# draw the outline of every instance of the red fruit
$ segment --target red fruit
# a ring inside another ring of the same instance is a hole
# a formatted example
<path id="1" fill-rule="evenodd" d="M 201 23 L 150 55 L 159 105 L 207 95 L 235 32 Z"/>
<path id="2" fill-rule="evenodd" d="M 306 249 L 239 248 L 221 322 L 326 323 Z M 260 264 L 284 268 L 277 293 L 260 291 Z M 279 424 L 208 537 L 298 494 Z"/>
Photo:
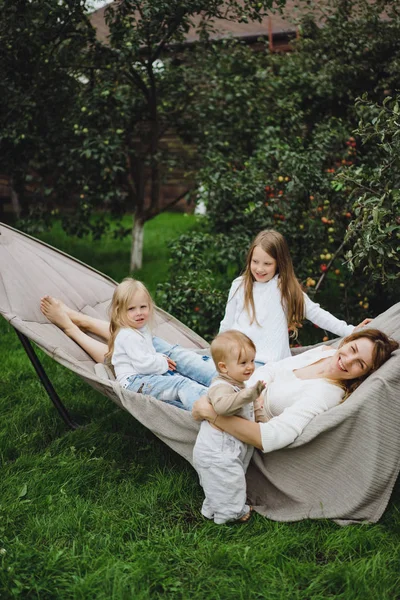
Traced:
<path id="1" fill-rule="evenodd" d="M 320 268 L 322 272 L 326 272 L 327 270 L 327 265 L 324 263 L 320 265 Z"/>
<path id="2" fill-rule="evenodd" d="M 329 222 L 329 220 L 325 217 L 321 217 L 321 222 L 325 224 L 328 224 Z"/>
<path id="3" fill-rule="evenodd" d="M 310 201 L 313 201 L 314 200 L 314 196 L 310 195 L 309 198 Z"/>
<path id="4" fill-rule="evenodd" d="M 200 310 L 200 309 L 197 305 L 195 308 L 194 306 L 194 311 L 197 312 L 201 311 Z"/>
<path id="5" fill-rule="evenodd" d="M 266 185 L 268 186 L 265 186 L 265 191 L 270 191 L 270 186 Z"/>
<path id="6" fill-rule="evenodd" d="M 280 220 L 283 221 L 285 220 L 285 216 L 281 214 L 282 215 L 279 215 Z"/>
<path id="7" fill-rule="evenodd" d="M 345 215 L 347 218 L 351 218 L 352 214 L 350 212 L 346 212 Z"/>

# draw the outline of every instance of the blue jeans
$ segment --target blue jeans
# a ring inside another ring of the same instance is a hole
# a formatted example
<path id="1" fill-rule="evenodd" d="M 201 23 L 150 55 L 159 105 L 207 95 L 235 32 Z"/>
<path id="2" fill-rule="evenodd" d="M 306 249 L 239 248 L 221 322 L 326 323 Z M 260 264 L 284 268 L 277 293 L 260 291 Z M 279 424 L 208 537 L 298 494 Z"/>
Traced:
<path id="1" fill-rule="evenodd" d="M 194 402 L 201 396 L 207 394 L 208 388 L 198 383 L 175 372 L 169 371 L 162 375 L 133 375 L 128 378 L 128 382 L 127 389 L 133 391 L 156 397 L 159 400 L 166 402 L 187 410 L 191 410 Z"/>
<path id="2" fill-rule="evenodd" d="M 193 380 L 209 388 L 211 381 L 217 374 L 213 360 L 210 356 L 203 356 L 192 351 L 184 348 L 178 345 L 172 345 L 160 338 L 154 336 L 152 339 L 156 351 L 165 355 L 175 361 L 177 373 Z"/>
<path id="3" fill-rule="evenodd" d="M 156 351 L 167 356 L 176 362 L 176 371 L 169 371 L 162 375 L 134 375 L 129 378 L 127 388 L 133 391 L 155 396 L 157 399 L 191 411 L 194 402 L 201 396 L 206 394 L 212 379 L 216 374 L 215 367 L 211 357 L 201 355 L 177 345 L 172 345 L 160 338 L 154 336 L 152 340 Z"/>

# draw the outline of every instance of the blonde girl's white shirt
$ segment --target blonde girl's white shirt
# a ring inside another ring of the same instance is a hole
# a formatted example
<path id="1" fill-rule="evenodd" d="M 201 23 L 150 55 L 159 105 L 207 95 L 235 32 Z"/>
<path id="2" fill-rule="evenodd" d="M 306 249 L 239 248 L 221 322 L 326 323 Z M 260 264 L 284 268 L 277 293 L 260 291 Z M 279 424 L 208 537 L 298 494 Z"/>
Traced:
<path id="1" fill-rule="evenodd" d="M 153 345 L 151 332 L 145 327 L 139 329 L 123 328 L 119 331 L 115 339 L 113 355 L 111 361 L 114 368 L 117 380 L 122 386 L 126 385 L 128 377 L 135 375 L 162 375 L 168 371 L 168 362 L 166 357 L 162 353 L 157 353 Z"/>
<path id="2" fill-rule="evenodd" d="M 290 352 L 287 315 L 282 302 L 281 292 L 279 286 L 279 275 L 275 275 L 268 283 L 253 282 L 253 294 L 257 321 L 250 322 L 250 317 L 244 306 L 244 295 L 243 276 L 239 277 L 233 281 L 229 294 L 224 317 L 220 325 L 220 332 L 232 329 L 239 330 L 248 336 L 254 343 L 256 347 L 256 361 L 266 363 L 272 361 L 277 361 L 290 356 Z M 305 304 L 305 317 L 318 326 L 339 336 L 349 335 L 355 327 L 335 317 L 304 294 Z"/>
<path id="3" fill-rule="evenodd" d="M 270 452 L 287 446 L 295 440 L 314 417 L 340 404 L 344 394 L 343 389 L 326 379 L 300 379 L 295 375 L 294 370 L 310 365 L 324 358 L 331 357 L 336 353 L 335 349 L 325 350 L 319 347 L 294 356 L 287 358 L 276 363 L 270 363 L 256 369 L 251 378 L 246 382 L 246 386 L 254 385 L 259 379 L 266 382 L 267 386 L 264 396 L 264 408 L 266 416 L 270 418 L 269 422 L 259 423 L 263 452 Z"/>

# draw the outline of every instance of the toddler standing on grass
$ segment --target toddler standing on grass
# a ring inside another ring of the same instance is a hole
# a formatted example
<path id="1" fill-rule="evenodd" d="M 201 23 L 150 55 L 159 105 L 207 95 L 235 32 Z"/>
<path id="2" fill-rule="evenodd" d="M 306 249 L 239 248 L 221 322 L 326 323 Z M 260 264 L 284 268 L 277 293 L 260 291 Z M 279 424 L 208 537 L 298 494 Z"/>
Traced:
<path id="1" fill-rule="evenodd" d="M 205 495 L 201 513 L 219 525 L 231 521 L 247 521 L 251 514 L 251 509 L 246 503 L 246 489 L 245 474 L 254 449 L 231 435 L 222 431 L 218 427 L 207 421 L 203 421 L 194 447 L 193 462 L 198 473 Z M 211 344 L 211 352 L 218 374 L 211 384 L 207 396 L 218 415 L 237 415 L 254 422 L 254 409 L 260 407 L 256 402 L 264 388 L 264 384 L 259 381 L 253 387 L 245 388 L 244 384 L 253 374 L 255 367 L 254 362 L 256 351 L 254 344 L 247 336 L 238 331 L 232 330 L 218 335 Z"/>

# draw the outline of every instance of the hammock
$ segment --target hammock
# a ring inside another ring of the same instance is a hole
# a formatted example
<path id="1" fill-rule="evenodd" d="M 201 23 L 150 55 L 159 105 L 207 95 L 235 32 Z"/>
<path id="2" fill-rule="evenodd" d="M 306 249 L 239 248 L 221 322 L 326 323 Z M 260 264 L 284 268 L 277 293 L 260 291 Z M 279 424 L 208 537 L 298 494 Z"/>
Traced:
<path id="1" fill-rule="evenodd" d="M 393 357 L 356 390 L 349 400 L 314 419 L 290 447 L 264 455 L 256 450 L 248 472 L 248 494 L 251 503 L 258 512 L 274 520 L 293 521 L 309 518 L 332 518 L 344 523 L 359 521 L 377 522 L 386 507 L 400 468 L 400 352 L 396 351 Z M 48 380 L 27 338 L 31 340 L 46 353 L 126 410 L 170 447 L 191 462 L 193 447 L 199 427 L 188 412 L 163 403 L 152 397 L 122 389 L 103 365 L 98 365 L 57 327 L 49 323 L 39 309 L 40 298 L 46 294 L 58 297 L 74 309 L 94 317 L 106 319 L 108 307 L 116 282 L 85 264 L 39 241 L 4 224 L 0 224 L 0 313 L 17 331 L 41 379 L 64 420 L 71 426 L 76 426 Z M 168 341 L 199 351 L 209 346 L 204 340 L 176 319 L 157 307 L 154 333 Z M 400 342 L 400 302 L 375 319 L 372 324 Z"/>

